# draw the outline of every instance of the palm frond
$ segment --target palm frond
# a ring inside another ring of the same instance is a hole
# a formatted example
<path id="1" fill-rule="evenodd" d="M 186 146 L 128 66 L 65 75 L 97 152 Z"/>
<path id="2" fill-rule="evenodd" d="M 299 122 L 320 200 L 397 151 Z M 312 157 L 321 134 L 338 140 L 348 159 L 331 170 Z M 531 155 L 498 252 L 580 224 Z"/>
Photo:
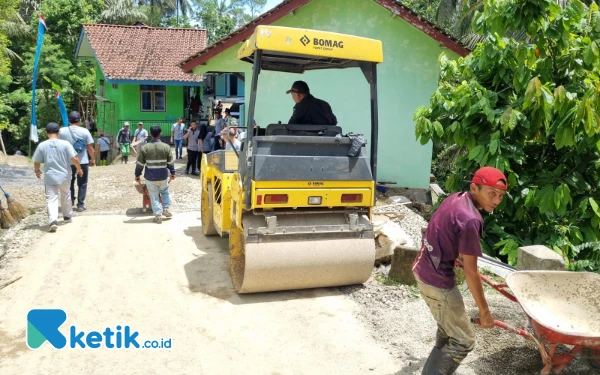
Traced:
<path id="1" fill-rule="evenodd" d="M 23 59 L 15 52 L 9 48 L 5 47 L 1 50 L 0 49 L 0 53 L 3 54 L 8 57 L 12 60 L 15 61 L 19 61 L 23 62 Z"/>
<path id="2" fill-rule="evenodd" d="M 483 43 L 485 41 L 485 37 L 482 35 L 474 33 L 471 33 L 466 35 L 459 39 L 460 43 L 470 50 L 474 50 L 477 46 L 479 43 Z"/>
<path id="3" fill-rule="evenodd" d="M 27 37 L 31 35 L 31 31 L 30 26 L 26 24 L 22 18 L 18 13 L 13 13 L 8 19 L 4 20 L 0 20 L 0 29 L 3 33 L 9 37 L 16 38 L 23 38 Z"/>
<path id="4" fill-rule="evenodd" d="M 175 0 L 179 7 L 179 12 L 180 10 L 181 15 L 187 15 L 189 14 L 191 9 L 191 5 L 189 0 Z"/>
<path id="5" fill-rule="evenodd" d="M 134 1 L 130 0 L 106 0 L 105 5 L 107 5 L 100 15 L 103 21 L 111 23 L 123 22 L 135 20 L 146 20 L 147 17 L 143 10 L 134 4 Z"/>

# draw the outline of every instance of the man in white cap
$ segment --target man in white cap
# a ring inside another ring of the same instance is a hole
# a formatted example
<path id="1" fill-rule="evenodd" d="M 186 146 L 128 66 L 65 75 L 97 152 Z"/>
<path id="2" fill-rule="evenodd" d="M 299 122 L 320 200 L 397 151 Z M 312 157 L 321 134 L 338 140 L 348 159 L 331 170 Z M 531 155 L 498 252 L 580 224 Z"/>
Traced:
<path id="1" fill-rule="evenodd" d="M 138 130 L 137 128 L 134 134 L 134 142 L 140 142 L 135 146 L 136 152 L 136 154 L 139 154 L 142 148 L 147 142 L 148 136 L 148 132 L 144 129 L 143 124 L 144 123 L 140 121 L 138 124 Z"/>
<path id="2" fill-rule="evenodd" d="M 129 128 L 130 125 L 129 122 L 125 122 L 123 128 L 119 130 L 117 138 L 117 143 L 119 144 L 122 156 L 121 163 L 127 164 L 128 160 L 128 157 L 130 153 L 131 135 Z"/>
<path id="3" fill-rule="evenodd" d="M 238 124 L 236 118 L 231 118 L 228 128 L 223 129 L 223 132 L 222 132 L 225 145 L 225 151 L 231 151 L 236 150 L 239 152 L 241 148 L 241 142 L 237 138 L 238 133 L 237 132 L 237 128 Z"/>

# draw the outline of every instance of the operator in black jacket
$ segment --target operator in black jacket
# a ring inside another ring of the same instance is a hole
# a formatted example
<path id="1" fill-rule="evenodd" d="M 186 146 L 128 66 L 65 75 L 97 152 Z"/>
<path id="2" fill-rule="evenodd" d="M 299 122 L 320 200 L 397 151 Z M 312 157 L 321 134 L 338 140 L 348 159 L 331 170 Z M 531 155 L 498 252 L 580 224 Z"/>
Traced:
<path id="1" fill-rule="evenodd" d="M 310 94 L 310 90 L 307 84 L 303 81 L 295 81 L 293 84 L 291 89 L 286 92 L 288 94 L 292 93 L 292 98 L 296 104 L 293 110 L 293 114 L 288 123 L 289 124 L 327 125 L 337 125 L 337 120 L 329 104 L 325 101 L 316 98 Z"/>

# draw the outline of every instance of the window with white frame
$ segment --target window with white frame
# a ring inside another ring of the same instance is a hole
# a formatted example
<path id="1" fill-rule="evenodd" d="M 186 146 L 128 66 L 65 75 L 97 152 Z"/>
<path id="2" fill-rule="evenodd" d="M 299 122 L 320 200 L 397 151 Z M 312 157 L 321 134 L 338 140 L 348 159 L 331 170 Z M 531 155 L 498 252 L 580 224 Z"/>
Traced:
<path id="1" fill-rule="evenodd" d="M 144 112 L 166 112 L 166 86 L 162 85 L 140 85 L 140 110 Z"/>

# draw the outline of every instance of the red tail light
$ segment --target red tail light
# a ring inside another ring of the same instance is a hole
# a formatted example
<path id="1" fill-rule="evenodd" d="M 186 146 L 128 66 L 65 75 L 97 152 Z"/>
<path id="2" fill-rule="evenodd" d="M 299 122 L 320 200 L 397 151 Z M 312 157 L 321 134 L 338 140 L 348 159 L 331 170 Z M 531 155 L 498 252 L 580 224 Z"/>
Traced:
<path id="1" fill-rule="evenodd" d="M 363 199 L 363 195 L 361 194 L 343 194 L 341 198 L 341 202 L 344 203 L 361 203 Z"/>
<path id="2" fill-rule="evenodd" d="M 261 205 L 262 203 L 262 197 L 263 199 L 262 195 L 257 195 L 256 199 L 256 203 L 257 205 Z"/>
<path id="3" fill-rule="evenodd" d="M 278 195 L 265 195 L 265 199 L 264 200 L 265 204 L 286 204 L 288 201 L 288 195 L 282 194 Z"/>

